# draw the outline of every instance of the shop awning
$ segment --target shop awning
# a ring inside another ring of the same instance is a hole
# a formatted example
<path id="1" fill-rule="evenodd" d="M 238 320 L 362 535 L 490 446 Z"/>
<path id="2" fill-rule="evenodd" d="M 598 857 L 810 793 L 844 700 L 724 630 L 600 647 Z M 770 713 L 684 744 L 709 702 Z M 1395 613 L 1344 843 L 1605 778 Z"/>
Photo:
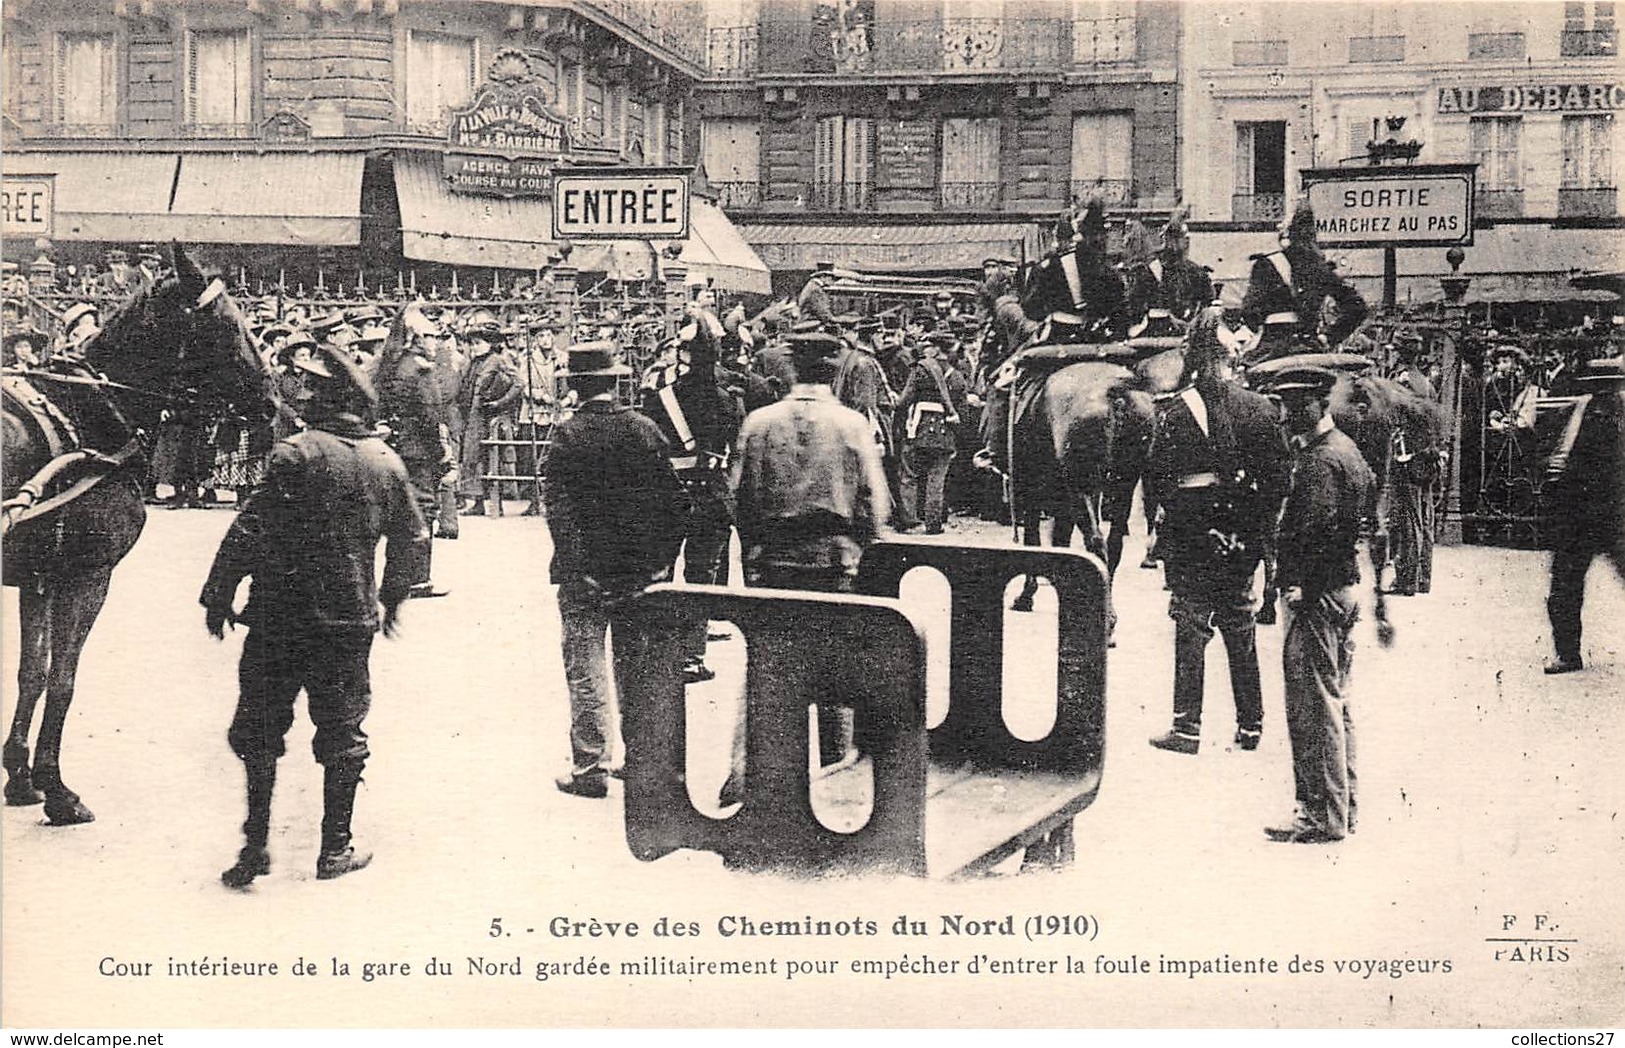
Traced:
<path id="1" fill-rule="evenodd" d="M 294 245 L 354 245 L 360 242 L 360 196 L 364 158 L 363 154 L 321 153 L 313 154 L 183 154 L 165 232 L 158 237 L 195 242 Z"/>
<path id="2" fill-rule="evenodd" d="M 364 157 L 360 154 L 82 153 L 8 154 L 3 161 L 6 174 L 55 174 L 55 235 L 58 239 L 107 241 L 176 240 L 192 243 L 352 245 L 360 240 L 360 189 Z"/>
<path id="3" fill-rule="evenodd" d="M 54 237 L 61 240 L 136 241 L 161 238 L 157 225 L 168 215 L 170 195 L 180 157 L 173 153 L 54 153 L 20 154 L 7 152 L 1 165 L 6 175 L 54 175 Z"/>
<path id="4" fill-rule="evenodd" d="M 771 270 L 812 270 L 820 261 L 858 268 L 877 265 L 914 265 L 936 269 L 979 270 L 983 259 L 991 256 L 1035 259 L 1039 256 L 1035 223 L 1002 223 L 813 225 L 754 223 L 740 225 L 739 231 Z"/>
<path id="5" fill-rule="evenodd" d="M 690 236 L 678 261 L 689 267 L 690 276 L 700 275 L 724 290 L 771 294 L 771 277 L 767 266 L 721 209 L 707 200 L 692 199 Z"/>
<path id="6" fill-rule="evenodd" d="M 450 191 L 443 174 L 440 153 L 397 153 L 394 164 L 394 177 L 401 216 L 404 255 L 408 258 L 455 265 L 531 270 L 542 269 L 556 260 L 558 245 L 550 240 L 551 216 L 548 200 L 463 194 Z M 579 259 L 571 261 L 585 269 Z"/>

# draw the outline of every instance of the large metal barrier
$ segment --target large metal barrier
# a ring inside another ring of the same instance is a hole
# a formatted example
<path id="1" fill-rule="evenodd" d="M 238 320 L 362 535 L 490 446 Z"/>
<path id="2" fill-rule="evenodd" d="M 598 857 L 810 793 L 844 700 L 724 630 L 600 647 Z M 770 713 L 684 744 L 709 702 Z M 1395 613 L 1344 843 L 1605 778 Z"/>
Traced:
<path id="1" fill-rule="evenodd" d="M 661 585 L 623 610 L 616 623 L 616 671 L 621 690 L 626 748 L 626 827 L 632 852 L 648 861 L 685 847 L 718 852 L 730 866 L 798 872 L 881 870 L 922 876 L 951 877 L 983 872 L 1024 850 L 1028 865 L 1062 866 L 1074 857 L 1072 821 L 1098 793 L 1103 768 L 1107 577 L 1103 564 L 1079 551 L 967 546 L 904 539 L 877 544 L 867 551 L 859 575 L 860 596 Z M 695 808 L 687 789 L 686 697 L 680 671 L 684 639 L 710 619 L 733 622 L 747 642 L 743 803 L 732 816 L 712 817 Z M 1003 712 L 1004 591 L 1010 580 L 1026 573 L 1049 579 L 1059 596 L 1059 658 L 1054 726 L 1042 739 L 1022 740 L 1009 731 Z M 905 573 L 921 565 L 941 571 L 950 584 L 952 625 L 947 715 L 939 728 L 925 729 L 926 644 L 922 624 L 894 598 Z M 852 705 L 863 757 L 858 764 L 816 774 L 809 769 L 809 705 Z M 825 825 L 815 812 L 815 799 L 826 814 L 870 810 L 861 826 Z"/>

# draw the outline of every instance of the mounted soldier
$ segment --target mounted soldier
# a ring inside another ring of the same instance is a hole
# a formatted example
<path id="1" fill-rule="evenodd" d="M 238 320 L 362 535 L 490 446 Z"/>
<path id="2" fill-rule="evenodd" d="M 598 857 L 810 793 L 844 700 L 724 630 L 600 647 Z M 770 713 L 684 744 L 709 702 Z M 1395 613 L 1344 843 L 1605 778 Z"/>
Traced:
<path id="1" fill-rule="evenodd" d="M 1189 236 L 1185 227 L 1185 214 L 1182 208 L 1172 215 L 1162 231 L 1162 246 L 1146 267 L 1146 273 L 1151 279 L 1150 285 L 1141 291 L 1146 300 L 1145 327 L 1139 330 L 1130 329 L 1130 336 L 1162 337 L 1179 335 L 1196 315 L 1212 303 L 1215 295 L 1208 269 L 1189 260 Z"/>
<path id="2" fill-rule="evenodd" d="M 1360 294 L 1337 274 L 1317 245 L 1314 213 L 1305 200 L 1281 228 L 1279 250 L 1254 256 L 1248 286 L 1241 308 L 1246 325 L 1258 334 L 1257 344 L 1244 355 L 1244 364 L 1250 365 L 1294 353 L 1317 352 L 1335 348 L 1361 325 L 1369 309 Z M 1329 297 L 1336 305 L 1336 321 L 1322 332 L 1323 306 Z"/>

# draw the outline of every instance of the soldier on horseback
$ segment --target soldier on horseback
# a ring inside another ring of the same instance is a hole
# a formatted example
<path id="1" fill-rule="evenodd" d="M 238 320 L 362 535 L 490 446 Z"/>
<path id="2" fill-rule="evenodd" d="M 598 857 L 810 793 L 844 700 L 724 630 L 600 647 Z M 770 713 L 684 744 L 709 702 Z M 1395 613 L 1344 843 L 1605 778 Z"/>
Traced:
<path id="1" fill-rule="evenodd" d="M 1254 256 L 1242 310 L 1244 321 L 1259 337 L 1255 346 L 1245 354 L 1243 363 L 1250 365 L 1298 352 L 1317 352 L 1336 347 L 1359 327 L 1367 315 L 1367 304 L 1357 291 L 1337 274 L 1317 245 L 1314 213 L 1307 202 L 1302 202 L 1280 231 L 1280 250 Z M 1322 309 L 1328 297 L 1336 304 L 1336 320 L 1328 329 L 1321 331 Z"/>
<path id="2" fill-rule="evenodd" d="M 1130 288 L 1131 305 L 1136 299 L 1144 304 L 1143 314 L 1131 308 L 1131 316 L 1141 317 L 1129 331 L 1131 337 L 1164 337 L 1179 335 L 1196 315 L 1213 302 L 1214 292 L 1208 269 L 1189 260 L 1189 236 L 1184 224 L 1184 213 L 1181 209 L 1172 215 L 1162 231 L 1162 247 L 1144 268 L 1145 284 Z"/>

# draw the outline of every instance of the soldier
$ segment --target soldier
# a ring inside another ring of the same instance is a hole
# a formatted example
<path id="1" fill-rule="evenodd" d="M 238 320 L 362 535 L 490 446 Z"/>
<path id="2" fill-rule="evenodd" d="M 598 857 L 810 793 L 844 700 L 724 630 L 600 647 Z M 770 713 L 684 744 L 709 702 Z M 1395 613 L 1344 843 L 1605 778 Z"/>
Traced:
<path id="1" fill-rule="evenodd" d="M 899 530 L 906 531 L 919 526 L 920 521 L 906 514 L 900 500 L 900 477 L 894 440 L 893 423 L 896 395 L 888 380 L 872 344 L 859 333 L 861 318 L 848 316 L 842 318 L 846 348 L 837 362 L 832 387 L 836 400 L 869 419 L 882 460 L 896 517 L 893 522 Z"/>
<path id="2" fill-rule="evenodd" d="M 668 579 L 682 535 L 681 495 L 667 455 L 668 447 L 653 421 L 615 401 L 618 381 L 632 369 L 615 361 L 616 345 L 600 340 L 570 347 L 566 378 L 582 401 L 577 411 L 554 428 L 545 487 L 546 516 L 554 547 L 550 579 L 557 585 L 564 664 L 570 699 L 572 764 L 570 772 L 555 780 L 559 791 L 594 799 L 606 797 L 612 703 L 606 659 L 606 640 L 613 608 L 651 584 Z"/>
<path id="3" fill-rule="evenodd" d="M 450 442 L 447 406 L 434 361 L 445 331 L 415 306 L 407 306 L 402 318 L 407 340 L 399 360 L 380 379 L 379 408 L 391 432 L 390 442 L 405 464 L 419 509 L 432 530 L 438 517 L 440 484 L 456 467 L 456 457 Z M 419 545 L 409 598 L 433 598 L 446 596 L 449 591 L 437 587 L 432 580 L 432 539 Z"/>
<path id="4" fill-rule="evenodd" d="M 1233 376 L 1233 352 L 1221 338 L 1222 313 L 1213 307 L 1197 317 L 1188 342 L 1185 367 L 1193 380 L 1158 418 L 1146 474 L 1147 493 L 1164 507 L 1166 516 L 1159 530 L 1159 547 L 1172 593 L 1168 612 L 1176 624 L 1172 730 L 1149 741 L 1155 748 L 1195 755 L 1200 743 L 1206 646 L 1217 628 L 1227 651 L 1236 710 L 1235 744 L 1246 751 L 1258 748 L 1263 718 L 1255 619 L 1259 606 L 1252 587 L 1256 570 L 1272 549 L 1276 523 L 1290 478 L 1290 452 L 1278 425 L 1278 412 L 1266 397 L 1242 389 Z"/>
<path id="5" fill-rule="evenodd" d="M 1408 436 L 1404 428 L 1396 426 L 1390 447 L 1387 474 L 1395 577 L 1390 593 L 1401 597 L 1430 592 L 1439 487 L 1444 478 L 1444 454 L 1433 446 L 1415 446 L 1416 437 Z M 1420 368 L 1421 336 L 1413 332 L 1397 334 L 1393 347 L 1399 361 L 1392 380 L 1430 404 L 1435 399 L 1434 387 Z"/>
<path id="6" fill-rule="evenodd" d="M 958 344 L 951 332 L 936 332 L 926 338 L 919 361 L 914 365 L 903 387 L 897 410 L 902 519 L 917 520 L 923 494 L 925 533 L 940 534 L 944 531 L 946 479 L 957 450 L 960 413 L 965 407 L 965 383 L 963 377 L 944 362 Z"/>
<path id="7" fill-rule="evenodd" d="M 401 461 L 375 434 L 369 419 L 377 405 L 370 384 L 341 352 L 326 346 L 303 364 L 312 391 L 302 408 L 310 428 L 278 443 L 272 451 L 265 484 L 245 505 L 222 542 L 200 597 L 209 634 L 217 639 L 240 620 L 249 627 L 239 666 L 240 696 L 227 739 L 246 771 L 248 816 L 244 824 L 245 843 L 235 864 L 220 875 L 227 886 L 241 889 L 270 870 L 268 834 L 276 767 L 301 689 L 316 729 L 312 750 L 324 770 L 324 813 L 316 877 L 325 880 L 364 868 L 372 858 L 351 844 L 351 824 L 356 792 L 369 751 L 362 724 L 371 704 L 369 661 L 374 632 L 395 636 L 399 605 L 406 598 L 413 549 L 428 539 Z M 243 578 L 253 578 L 248 601 L 241 613 L 233 612 L 236 591 Z M 388 540 L 382 588 L 375 580 L 376 549 L 381 538 Z"/>
<path id="8" fill-rule="evenodd" d="M 1156 282 L 1150 298 L 1149 317 L 1153 323 L 1145 334 L 1171 334 L 1191 320 L 1214 301 L 1215 295 L 1208 269 L 1191 261 L 1189 257 L 1189 236 L 1185 226 L 1185 209 L 1175 211 L 1162 231 L 1162 246 L 1147 268 Z"/>
<path id="9" fill-rule="evenodd" d="M 1337 275 L 1316 244 L 1315 214 L 1305 200 L 1280 230 L 1280 250 L 1254 256 L 1248 287 L 1241 307 L 1245 322 L 1260 336 L 1256 346 L 1246 354 L 1245 363 L 1252 364 L 1292 353 L 1335 348 L 1365 320 L 1368 307 L 1357 291 Z M 1325 331 L 1321 331 L 1322 308 L 1328 297 L 1336 303 L 1337 321 Z"/>
<path id="10" fill-rule="evenodd" d="M 886 482 L 870 419 L 837 402 L 829 385 L 843 347 L 839 339 L 821 332 L 807 332 L 790 338 L 798 380 L 787 398 L 749 415 L 741 430 L 732 481 L 747 586 L 851 593 L 863 549 L 885 533 L 889 508 Z M 828 766 L 848 758 L 852 735 L 852 712 L 834 703 L 819 703 L 818 742 L 821 764 Z M 743 724 L 735 726 L 733 771 L 720 796 L 725 807 L 738 799 L 743 780 Z"/>
<path id="11" fill-rule="evenodd" d="M 1622 429 L 1625 425 L 1625 363 L 1618 357 L 1591 361 L 1576 378 L 1576 385 L 1585 390 L 1548 465 L 1548 479 L 1541 492 L 1553 548 L 1547 604 L 1556 654 L 1543 668 L 1548 675 L 1583 670 L 1581 616 L 1586 578 L 1592 558 L 1598 554 L 1613 556 L 1616 567 L 1625 572 L 1625 463 L 1622 459 Z"/>
<path id="12" fill-rule="evenodd" d="M 1355 830 L 1357 808 L 1353 729 L 1347 687 L 1354 649 L 1350 633 L 1360 611 L 1354 588 L 1361 578 L 1356 552 L 1364 519 L 1375 519 L 1376 479 L 1352 440 L 1336 428 L 1327 406 L 1337 374 L 1324 368 L 1297 368 L 1280 373 L 1270 390 L 1282 398 L 1295 452 L 1294 474 L 1280 526 L 1278 577 L 1288 617 L 1282 648 L 1287 720 L 1293 758 L 1297 813 L 1291 825 L 1265 830 L 1273 841 L 1326 844 Z"/>

